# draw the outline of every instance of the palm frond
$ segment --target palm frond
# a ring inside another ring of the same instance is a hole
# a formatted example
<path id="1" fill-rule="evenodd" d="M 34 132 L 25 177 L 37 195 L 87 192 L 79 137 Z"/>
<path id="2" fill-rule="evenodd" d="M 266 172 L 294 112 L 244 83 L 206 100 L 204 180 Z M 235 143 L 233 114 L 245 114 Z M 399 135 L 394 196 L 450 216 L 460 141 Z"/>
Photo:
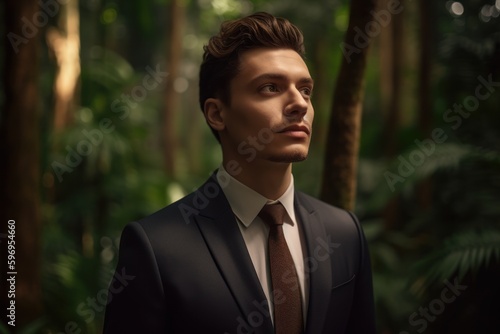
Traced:
<path id="1" fill-rule="evenodd" d="M 441 171 L 448 171 L 457 170 L 463 162 L 468 160 L 489 162 L 494 164 L 500 166 L 500 153 L 490 150 L 470 145 L 451 143 L 435 144 L 431 152 L 424 153 L 421 147 L 414 145 L 400 155 L 386 166 L 385 168 L 378 166 L 376 170 L 380 175 L 372 176 L 379 179 L 379 182 L 374 188 L 372 192 L 378 194 L 367 201 L 365 210 L 374 211 L 381 208 L 394 196 L 401 193 L 411 193 L 421 181 Z M 416 165 L 412 163 L 414 154 L 420 156 L 422 161 Z"/>
<path id="2" fill-rule="evenodd" d="M 482 268 L 486 268 L 494 263 L 500 263 L 500 231 L 492 229 L 478 230 L 461 232 L 453 235 L 444 241 L 441 248 L 437 250 L 419 262 L 415 265 L 417 276 L 412 287 L 413 292 L 419 293 L 435 283 L 440 283 L 445 280 L 457 277 L 459 281 L 463 279 L 467 273 L 475 274 Z"/>

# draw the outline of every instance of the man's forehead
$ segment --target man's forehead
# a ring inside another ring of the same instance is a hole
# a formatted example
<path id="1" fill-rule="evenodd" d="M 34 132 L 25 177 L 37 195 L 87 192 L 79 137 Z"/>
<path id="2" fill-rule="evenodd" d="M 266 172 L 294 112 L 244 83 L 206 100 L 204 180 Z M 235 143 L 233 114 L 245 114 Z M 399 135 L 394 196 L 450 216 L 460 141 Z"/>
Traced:
<path id="1" fill-rule="evenodd" d="M 275 76 L 277 79 L 279 76 L 294 75 L 298 75 L 305 78 L 311 78 L 307 66 L 302 58 L 298 53 L 291 49 L 282 49 L 260 48 L 258 49 L 249 50 L 240 55 L 240 74 L 251 75 L 248 79 L 254 79 L 255 77 L 266 76 Z"/>

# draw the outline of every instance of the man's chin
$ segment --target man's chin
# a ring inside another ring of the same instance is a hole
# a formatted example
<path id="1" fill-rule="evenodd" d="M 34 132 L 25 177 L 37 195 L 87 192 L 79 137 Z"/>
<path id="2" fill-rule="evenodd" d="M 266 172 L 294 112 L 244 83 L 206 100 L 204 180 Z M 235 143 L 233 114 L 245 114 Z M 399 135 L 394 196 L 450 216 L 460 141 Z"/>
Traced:
<path id="1" fill-rule="evenodd" d="M 269 156 L 269 160 L 273 162 L 287 163 L 291 163 L 303 161 L 307 159 L 308 153 L 309 152 L 294 152 L 286 153 L 284 152 L 282 153 Z"/>

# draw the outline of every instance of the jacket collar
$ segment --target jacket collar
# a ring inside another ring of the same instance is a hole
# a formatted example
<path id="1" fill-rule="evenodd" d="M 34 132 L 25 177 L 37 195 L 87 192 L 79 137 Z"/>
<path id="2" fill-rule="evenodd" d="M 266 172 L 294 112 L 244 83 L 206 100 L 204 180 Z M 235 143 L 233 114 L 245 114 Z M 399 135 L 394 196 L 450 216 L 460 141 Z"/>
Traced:
<path id="1" fill-rule="evenodd" d="M 212 198 L 208 198 L 205 207 L 200 208 L 199 214 L 195 216 L 195 220 L 218 267 L 237 303 L 243 316 L 243 325 L 240 319 L 234 319 L 235 331 L 238 326 L 246 326 L 249 331 L 261 334 L 274 333 L 273 326 L 269 314 L 269 309 L 267 305 L 267 300 L 261 286 L 234 215 L 226 198 L 215 177 L 213 175 L 203 186 L 198 189 L 200 196 L 204 194 L 204 189 L 211 189 Z M 259 318 L 264 319 L 256 327 L 252 315 L 260 314 Z"/>

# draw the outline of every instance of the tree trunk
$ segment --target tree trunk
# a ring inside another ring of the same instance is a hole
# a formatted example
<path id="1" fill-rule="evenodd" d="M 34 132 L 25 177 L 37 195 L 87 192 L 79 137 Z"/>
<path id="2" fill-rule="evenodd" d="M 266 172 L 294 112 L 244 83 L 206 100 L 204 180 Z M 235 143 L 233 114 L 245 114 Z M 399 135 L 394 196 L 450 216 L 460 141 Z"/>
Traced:
<path id="1" fill-rule="evenodd" d="M 384 118 L 384 125 L 382 138 L 384 147 L 384 155 L 387 161 L 392 161 L 398 151 L 398 136 L 401 123 L 401 105 L 403 90 L 402 71 L 404 55 L 403 38 L 404 25 L 403 12 L 393 16 L 389 28 L 388 26 L 391 40 L 389 52 L 390 52 L 392 65 L 388 73 L 391 78 L 390 83 L 389 102 L 389 106 Z M 399 220 L 399 198 L 395 197 L 388 202 L 384 210 L 384 219 L 386 228 L 394 228 Z"/>
<path id="2" fill-rule="evenodd" d="M 350 210 L 354 208 L 356 192 L 357 157 L 359 149 L 359 142 L 362 106 L 364 94 L 364 75 L 371 36 L 366 33 L 367 22 L 373 21 L 372 13 L 376 7 L 376 1 L 351 0 L 349 24 L 344 41 L 340 46 L 344 54 L 334 93 L 334 97 L 328 135 L 321 193 L 321 198 L 328 203 Z M 364 38 L 358 31 L 363 31 Z"/>
<path id="3" fill-rule="evenodd" d="M 383 140 L 384 150 L 384 156 L 388 159 L 392 159 L 398 150 L 398 131 L 400 127 L 402 91 L 402 77 L 403 51 L 403 34 L 404 26 L 403 13 L 392 16 L 391 24 L 388 28 L 391 40 L 390 47 L 391 61 L 392 65 L 388 72 L 382 74 L 384 77 L 387 73 L 390 78 L 389 106 L 384 120 Z"/>
<path id="4" fill-rule="evenodd" d="M 185 126 L 188 130 L 188 132 L 183 139 L 188 144 L 183 149 L 187 155 L 187 164 L 190 168 L 189 173 L 192 175 L 198 175 L 202 170 L 202 161 L 201 156 L 203 155 L 204 145 L 202 125 L 203 127 L 205 125 L 200 122 L 201 117 L 199 117 L 198 90 L 190 87 L 186 94 L 189 94 L 186 104 L 187 109 L 184 118 Z"/>
<path id="5" fill-rule="evenodd" d="M 0 165 L 3 182 L 0 199 L 2 204 L 0 225 L 2 236 L 6 237 L 8 220 L 15 220 L 15 266 L 7 268 L 7 244 L 10 239 L 1 238 L 1 266 L 2 287 L 6 287 L 6 272 L 18 272 L 7 277 L 15 276 L 15 299 L 16 315 L 15 328 L 19 328 L 36 319 L 42 314 L 42 300 L 40 276 L 41 250 L 41 229 L 39 199 L 39 114 L 38 79 L 39 29 L 33 24 L 31 30 L 27 28 L 27 20 L 32 25 L 34 16 L 39 10 L 39 2 L 35 0 L 7 0 L 4 9 L 5 30 L 8 34 L 8 38 L 4 39 L 5 60 L 4 71 L 5 104 L 0 120 L 0 155 L 5 160 Z M 1 295 L 2 318 L 5 320 L 6 309 L 11 300 L 7 298 L 7 288 L 2 288 Z M 20 43 L 13 42 L 12 38 L 19 38 Z"/>
<path id="6" fill-rule="evenodd" d="M 431 88 L 431 33 L 433 18 L 429 19 L 433 6 L 428 1 L 418 1 L 419 11 L 419 31 L 420 48 L 419 61 L 418 100 L 418 118 L 419 132 L 424 138 L 430 135 L 432 124 L 432 115 L 433 113 L 430 86 Z M 426 179 L 421 182 L 418 187 L 418 196 L 419 206 L 423 209 L 428 209 L 431 205 L 432 198 L 431 193 L 432 189 L 430 179 Z"/>
<path id="7" fill-rule="evenodd" d="M 380 82 L 381 108 L 381 114 L 385 118 L 391 105 L 392 83 L 392 75 L 391 75 L 393 67 L 393 51 L 392 53 L 393 45 L 392 25 L 390 25 L 382 30 L 378 39 L 379 58 L 380 74 L 379 78 Z M 387 5 L 390 0 L 379 0 L 379 9 L 387 8 Z"/>
<path id="8" fill-rule="evenodd" d="M 65 128 L 73 119 L 74 103 L 80 72 L 80 41 L 78 0 L 70 0 L 65 3 L 60 5 L 59 24 L 60 29 L 52 28 L 48 29 L 47 34 L 47 42 L 55 57 L 57 64 L 57 68 L 54 86 L 54 94 L 55 98 L 54 105 L 54 131 L 58 132 Z"/>
<path id="9" fill-rule="evenodd" d="M 180 98 L 179 94 L 175 89 L 175 82 L 179 76 L 183 49 L 182 44 L 183 30 L 185 11 L 183 1 L 179 0 L 171 0 L 170 5 L 170 30 L 169 32 L 167 60 L 168 66 L 167 70 L 168 74 L 166 86 L 165 101 L 165 107 L 163 115 L 163 128 L 162 132 L 163 138 L 163 146 L 166 172 L 169 177 L 175 178 L 176 174 L 175 167 L 175 161 L 177 149 L 176 122 L 176 114 L 178 110 Z"/>

